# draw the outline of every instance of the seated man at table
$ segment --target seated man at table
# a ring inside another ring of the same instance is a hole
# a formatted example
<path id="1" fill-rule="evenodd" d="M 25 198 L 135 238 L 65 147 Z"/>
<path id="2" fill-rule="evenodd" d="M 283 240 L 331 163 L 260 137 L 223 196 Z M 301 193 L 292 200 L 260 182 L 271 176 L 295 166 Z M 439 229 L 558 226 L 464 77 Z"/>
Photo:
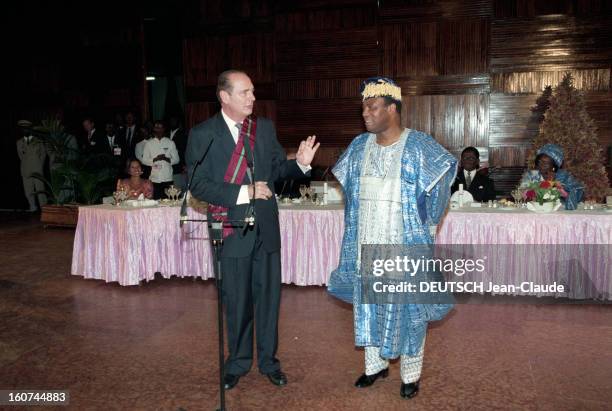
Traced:
<path id="1" fill-rule="evenodd" d="M 488 177 L 488 169 L 484 168 L 480 169 L 479 158 L 479 151 L 474 147 L 466 147 L 462 152 L 460 166 L 458 170 L 456 178 L 451 188 L 451 194 L 459 189 L 459 185 L 463 184 L 464 189 L 468 191 L 472 194 L 474 201 L 480 202 L 484 202 L 495 199 L 494 181 Z"/>

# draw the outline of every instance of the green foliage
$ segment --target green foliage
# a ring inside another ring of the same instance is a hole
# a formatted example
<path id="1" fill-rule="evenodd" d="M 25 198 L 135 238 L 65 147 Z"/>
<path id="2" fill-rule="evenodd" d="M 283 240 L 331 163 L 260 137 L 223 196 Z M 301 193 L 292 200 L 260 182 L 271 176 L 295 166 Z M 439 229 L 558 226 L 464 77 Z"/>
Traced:
<path id="1" fill-rule="evenodd" d="M 49 154 L 51 163 L 50 178 L 46 179 L 42 174 L 32 175 L 45 184 L 45 190 L 52 204 L 64 204 L 72 202 L 78 202 L 88 204 L 95 204 L 106 194 L 112 192 L 112 185 L 115 176 L 106 156 L 102 154 L 80 153 L 78 149 L 78 145 L 75 137 L 67 133 L 59 121 L 55 119 L 48 119 L 42 121 L 40 126 L 34 128 Z"/>

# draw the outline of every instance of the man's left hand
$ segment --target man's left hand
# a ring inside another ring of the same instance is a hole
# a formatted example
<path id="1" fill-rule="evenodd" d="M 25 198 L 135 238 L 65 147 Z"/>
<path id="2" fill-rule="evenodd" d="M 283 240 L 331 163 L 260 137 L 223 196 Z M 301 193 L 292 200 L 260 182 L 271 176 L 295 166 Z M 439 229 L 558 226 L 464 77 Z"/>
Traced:
<path id="1" fill-rule="evenodd" d="M 309 166 L 313 160 L 314 156 L 320 145 L 320 143 L 316 143 L 316 135 L 313 135 L 306 138 L 306 140 L 301 142 L 296 155 L 296 159 L 298 163 L 304 166 Z"/>

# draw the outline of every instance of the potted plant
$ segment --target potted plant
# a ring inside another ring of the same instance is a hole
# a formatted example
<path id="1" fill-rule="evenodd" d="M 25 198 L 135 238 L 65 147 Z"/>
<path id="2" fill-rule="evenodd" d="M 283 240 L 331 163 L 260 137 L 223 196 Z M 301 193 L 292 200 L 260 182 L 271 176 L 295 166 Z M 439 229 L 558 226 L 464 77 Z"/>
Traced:
<path id="1" fill-rule="evenodd" d="M 103 155 L 95 154 L 79 153 L 78 147 L 75 137 L 65 132 L 59 121 L 54 120 L 43 120 L 41 126 L 35 129 L 46 149 L 49 156 L 50 164 L 49 178 L 37 173 L 32 176 L 42 181 L 45 186 L 44 192 L 48 195 L 49 203 L 42 207 L 41 220 L 46 226 L 76 226 L 78 219 L 78 204 L 95 204 L 102 196 L 105 190 L 112 186 L 113 173 L 104 164 Z"/>

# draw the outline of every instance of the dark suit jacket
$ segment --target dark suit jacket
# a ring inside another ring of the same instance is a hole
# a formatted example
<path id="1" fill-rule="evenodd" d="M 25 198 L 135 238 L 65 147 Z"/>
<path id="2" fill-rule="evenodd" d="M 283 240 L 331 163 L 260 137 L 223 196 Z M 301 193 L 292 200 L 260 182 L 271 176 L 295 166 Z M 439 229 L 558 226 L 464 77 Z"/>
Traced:
<path id="1" fill-rule="evenodd" d="M 222 115 L 219 113 L 208 120 L 193 127 L 189 135 L 186 153 L 188 177 L 194 176 L 190 189 L 193 196 L 204 201 L 229 208 L 228 216 L 230 220 L 243 220 L 249 204 L 236 205 L 241 185 L 224 182 L 224 177 L 233 151 L 236 145 Z M 255 181 L 266 181 L 270 190 L 274 193 L 274 183 L 279 180 L 304 177 L 304 174 L 294 160 L 287 160 L 285 152 L 278 142 L 273 123 L 269 119 L 258 117 L 254 151 L 255 163 Z M 233 234 L 226 238 L 223 246 L 222 257 L 247 257 L 253 249 L 258 232 L 264 248 L 268 252 L 278 251 L 281 245 L 277 203 L 274 197 L 268 200 L 255 200 L 256 227 L 248 230 L 243 237 L 243 229 L 235 229 Z M 213 139 L 209 152 L 203 162 L 193 173 L 193 167 L 203 154 Z M 250 183 L 246 174 L 242 184 Z"/>
<path id="2" fill-rule="evenodd" d="M 108 154 L 114 156 L 113 151 L 109 145 L 108 137 L 104 134 L 99 143 L 99 148 L 101 153 Z M 114 140 L 114 146 L 121 148 L 121 157 L 126 156 L 125 143 L 123 136 L 116 134 Z"/>
<path id="3" fill-rule="evenodd" d="M 451 193 L 453 193 L 459 189 L 459 184 L 463 184 L 465 190 L 469 191 L 472 195 L 475 201 L 483 201 L 494 200 L 496 196 L 495 193 L 494 182 L 488 176 L 488 169 L 479 169 L 472 180 L 470 187 L 466 187 L 466 183 L 463 168 L 459 167 L 456 178 L 451 188 Z"/>
<path id="4" fill-rule="evenodd" d="M 127 128 L 126 126 L 122 132 L 122 140 L 124 144 L 125 151 L 125 159 L 129 158 L 131 159 L 135 158 L 135 147 L 138 142 L 142 139 L 140 133 L 140 127 L 135 125 L 133 134 L 131 138 L 130 142 L 128 142 L 127 137 Z"/>
<path id="5" fill-rule="evenodd" d="M 98 144 L 98 152 L 102 154 L 107 160 L 106 165 L 110 165 L 112 169 L 116 172 L 119 177 L 123 177 L 126 176 L 125 171 L 127 156 L 127 151 L 125 147 L 126 145 L 122 135 L 115 134 L 114 147 L 118 147 L 122 150 L 119 155 L 115 155 L 114 152 L 109 145 L 108 137 L 104 135 Z"/>
<path id="6" fill-rule="evenodd" d="M 79 145 L 82 152 L 87 153 L 100 153 L 105 149 L 102 147 L 103 141 L 105 138 L 105 134 L 103 131 L 95 129 L 92 137 L 89 141 L 86 133 L 81 140 Z"/>

